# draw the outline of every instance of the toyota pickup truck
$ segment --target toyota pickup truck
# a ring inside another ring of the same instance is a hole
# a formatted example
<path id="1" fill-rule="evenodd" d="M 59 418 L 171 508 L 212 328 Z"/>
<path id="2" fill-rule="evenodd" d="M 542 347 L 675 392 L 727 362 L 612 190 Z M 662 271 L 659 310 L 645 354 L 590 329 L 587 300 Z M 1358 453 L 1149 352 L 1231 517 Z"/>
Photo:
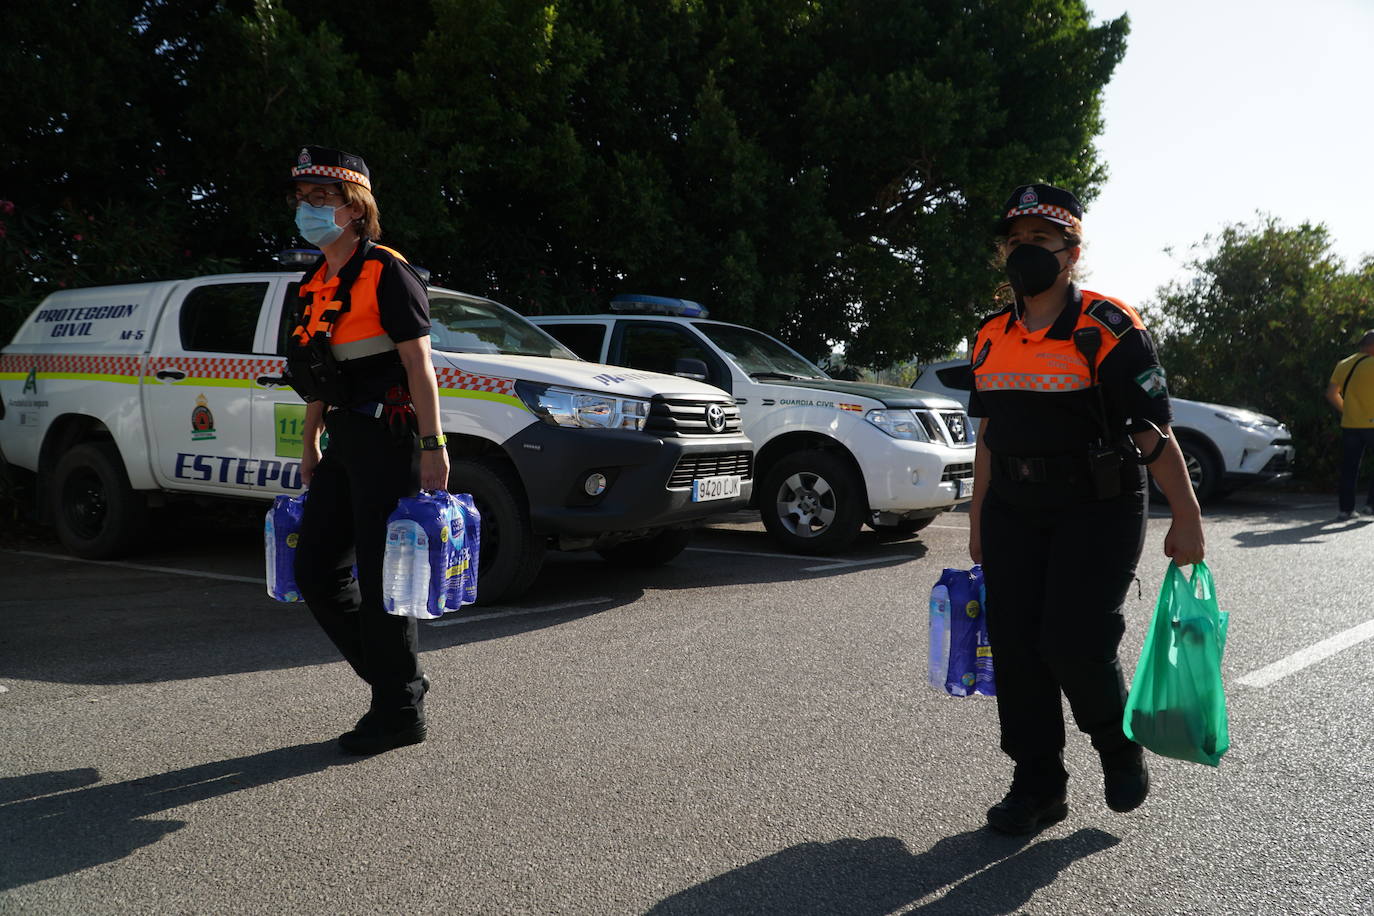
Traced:
<path id="1" fill-rule="evenodd" d="M 0 354 L 0 470 L 26 479 L 39 521 L 54 525 L 63 544 L 76 556 L 107 559 L 139 548 L 150 507 L 184 495 L 261 499 L 300 491 L 304 404 L 282 378 L 286 340 L 296 310 L 300 271 L 280 271 L 209 276 L 61 291 L 49 296 L 34 310 Z M 691 527 L 710 515 L 744 507 L 752 494 L 753 452 L 733 397 L 688 378 L 586 363 L 513 311 L 488 299 L 431 285 L 432 346 L 451 465 L 450 490 L 472 494 L 483 518 L 479 603 L 513 600 L 532 584 L 548 549 L 594 549 L 611 561 L 643 566 L 666 562 L 685 548 Z"/>
<path id="2" fill-rule="evenodd" d="M 614 297 L 609 314 L 537 316 L 530 319 L 584 358 L 636 369 L 675 373 L 712 384 L 736 398 L 746 432 L 756 447 L 754 505 L 775 542 L 792 553 L 831 555 L 850 546 L 865 523 L 885 537 L 908 537 L 972 497 L 974 439 L 964 406 L 954 399 L 918 390 L 837 380 L 779 340 L 752 328 L 711 320 L 699 302 L 662 297 L 629 295 Z"/>

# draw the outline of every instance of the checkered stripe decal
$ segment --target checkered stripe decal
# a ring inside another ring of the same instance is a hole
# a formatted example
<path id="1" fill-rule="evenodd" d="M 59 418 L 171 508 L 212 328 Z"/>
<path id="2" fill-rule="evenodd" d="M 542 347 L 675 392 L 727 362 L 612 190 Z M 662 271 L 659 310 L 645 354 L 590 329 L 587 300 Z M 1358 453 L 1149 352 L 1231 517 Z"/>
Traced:
<path id="1" fill-rule="evenodd" d="M 439 388 L 479 391 L 514 396 L 514 380 L 476 375 L 450 368 L 435 368 Z"/>
<path id="2" fill-rule="evenodd" d="M 1021 216 L 1039 216 L 1057 219 L 1069 224 L 1075 224 L 1079 221 L 1065 208 L 1047 204 L 1039 204 L 1033 207 L 1023 208 L 1014 208 L 1005 215 L 1008 219 Z"/>
<path id="3" fill-rule="evenodd" d="M 32 370 L 46 374 L 89 375 L 121 375 L 137 377 L 141 357 L 130 355 L 111 356 L 107 355 L 95 356 L 67 354 L 0 354 L 0 372 L 11 372 L 26 373 Z"/>
<path id="4" fill-rule="evenodd" d="M 138 377 L 140 370 L 141 356 L 129 355 L 21 354 L 0 355 L 0 372 L 27 372 L 32 368 L 41 374 L 121 376 Z M 286 363 L 283 358 L 248 358 L 214 357 L 201 358 L 169 357 L 164 359 L 186 372 L 189 378 L 246 379 L 279 372 Z"/>
<path id="5" fill-rule="evenodd" d="M 221 357 L 199 358 L 172 357 L 175 366 L 186 371 L 189 378 L 239 379 L 248 378 L 279 372 L 285 366 L 285 360 L 281 358 L 241 358 Z"/>
<path id="6" fill-rule="evenodd" d="M 293 177 L 304 175 L 320 175 L 356 183 L 370 190 L 370 182 L 367 177 L 358 172 L 339 167 L 319 165 L 312 165 L 304 167 L 294 167 L 292 171 Z"/>
<path id="7" fill-rule="evenodd" d="M 1087 377 L 1071 374 L 992 373 L 991 373 L 979 373 L 974 376 L 977 390 L 1022 390 L 1045 391 L 1068 391 L 1087 388 L 1089 384 Z"/>

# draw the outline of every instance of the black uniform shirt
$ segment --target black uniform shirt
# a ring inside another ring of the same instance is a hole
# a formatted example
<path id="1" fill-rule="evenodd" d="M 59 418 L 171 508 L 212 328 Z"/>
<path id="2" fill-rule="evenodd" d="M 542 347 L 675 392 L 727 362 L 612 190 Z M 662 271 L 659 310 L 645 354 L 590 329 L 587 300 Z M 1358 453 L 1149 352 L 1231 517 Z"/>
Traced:
<path id="1" fill-rule="evenodd" d="M 1104 405 L 1110 443 L 1124 445 L 1128 433 L 1147 428 L 1141 419 L 1163 426 L 1171 420 L 1167 388 L 1152 339 L 1135 311 L 1118 300 L 1070 287 L 1068 304 L 1052 326 L 1030 333 L 1022 323 L 1017 305 L 989 317 L 978 330 L 972 354 L 973 387 L 968 413 L 991 420 L 983 445 L 994 453 L 994 489 L 998 489 L 999 456 L 1052 457 L 1071 462 L 1084 455 L 1102 436 L 1100 419 Z M 1090 327 L 1099 329 L 1101 343 L 1095 360 L 1102 398 L 1091 385 L 1088 363 L 1073 341 L 1073 331 Z M 1130 465 L 1122 481 L 1134 487 L 1144 477 Z"/>

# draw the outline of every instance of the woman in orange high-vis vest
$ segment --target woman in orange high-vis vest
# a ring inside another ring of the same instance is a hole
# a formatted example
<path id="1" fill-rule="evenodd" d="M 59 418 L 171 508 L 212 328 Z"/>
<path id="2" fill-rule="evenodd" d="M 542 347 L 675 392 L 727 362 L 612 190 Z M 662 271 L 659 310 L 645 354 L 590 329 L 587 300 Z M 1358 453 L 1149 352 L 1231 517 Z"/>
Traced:
<path id="1" fill-rule="evenodd" d="M 1165 378 L 1150 337 L 1134 310 L 1116 300 L 1078 288 L 1069 277 L 1081 254 L 1081 205 L 1071 193 L 1048 184 L 1019 187 L 1002 208 L 997 229 L 1015 304 L 983 322 L 973 344 L 970 414 L 983 418 L 976 449 L 974 498 L 970 507 L 970 555 L 984 570 L 1002 748 L 1015 764 L 1010 792 L 987 812 L 989 826 L 1004 833 L 1026 834 L 1064 818 L 1068 812 L 1061 694 L 1068 699 L 1078 729 L 1088 734 L 1101 759 L 1107 804 L 1115 811 L 1131 811 L 1144 801 L 1150 784 L 1142 749 L 1123 734 L 1122 719 L 1127 691 L 1117 653 L 1124 630 L 1123 602 L 1143 547 L 1146 515 L 1145 464 L 1168 500 L 1173 518 L 1163 549 L 1179 565 L 1195 563 L 1205 556 L 1201 517 L 1178 445 L 1167 435 L 1171 416 Z"/>
<path id="2" fill-rule="evenodd" d="M 423 701 L 429 685 L 419 667 L 417 621 L 387 614 L 382 605 L 382 572 L 386 523 L 399 498 L 448 486 L 449 463 L 439 419 L 437 382 L 430 358 L 428 300 L 425 285 L 397 252 L 373 244 L 381 229 L 367 165 L 356 155 L 320 147 L 304 147 L 294 163 L 289 198 L 300 234 L 323 252 L 322 260 L 301 285 L 303 308 L 290 345 L 288 369 L 307 402 L 301 473 L 309 494 L 305 502 L 295 567 L 298 588 L 318 622 L 371 692 L 368 712 L 338 742 L 348 753 L 369 754 L 423 741 L 427 733 Z M 321 432 L 328 430 L 328 448 L 321 453 Z"/>

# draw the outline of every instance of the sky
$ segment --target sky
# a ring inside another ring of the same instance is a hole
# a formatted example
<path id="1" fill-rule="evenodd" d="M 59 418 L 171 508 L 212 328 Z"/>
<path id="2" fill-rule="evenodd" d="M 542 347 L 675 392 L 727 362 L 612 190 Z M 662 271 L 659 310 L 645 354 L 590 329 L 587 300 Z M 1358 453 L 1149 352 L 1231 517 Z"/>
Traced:
<path id="1" fill-rule="evenodd" d="M 1374 249 L 1374 0 L 1087 0 L 1096 23 L 1129 13 L 1131 27 L 1126 55 L 1104 93 L 1105 131 L 1096 142 L 1110 178 L 1084 212 L 1086 287 L 1140 306 L 1168 281 L 1186 279 L 1191 247 L 1230 223 L 1256 223 L 1258 211 L 1278 217 L 1284 224 L 1324 223 L 1337 253 L 1351 267 Z"/>

